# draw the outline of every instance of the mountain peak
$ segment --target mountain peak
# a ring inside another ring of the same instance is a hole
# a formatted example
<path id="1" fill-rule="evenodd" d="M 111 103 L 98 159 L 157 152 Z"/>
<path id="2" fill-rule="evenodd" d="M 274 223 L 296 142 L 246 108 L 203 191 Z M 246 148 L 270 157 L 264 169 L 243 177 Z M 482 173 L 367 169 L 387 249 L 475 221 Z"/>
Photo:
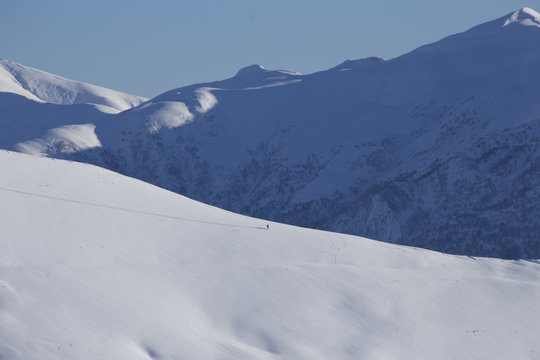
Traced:
<path id="1" fill-rule="evenodd" d="M 237 73 L 235 77 L 248 76 L 255 74 L 258 74 L 267 71 L 265 68 L 260 65 L 256 64 L 254 64 L 240 69 Z"/>
<path id="2" fill-rule="evenodd" d="M 354 60 L 348 59 L 344 61 L 332 69 L 336 69 L 344 71 L 344 70 L 348 70 L 369 64 L 384 62 L 384 59 L 379 57 L 374 56 L 368 57 Z"/>
<path id="3" fill-rule="evenodd" d="M 503 26 L 504 27 L 514 23 L 518 23 L 525 26 L 531 26 L 540 27 L 540 13 L 539 13 L 532 9 L 527 7 L 524 7 L 514 12 L 509 18 L 507 18 Z"/>

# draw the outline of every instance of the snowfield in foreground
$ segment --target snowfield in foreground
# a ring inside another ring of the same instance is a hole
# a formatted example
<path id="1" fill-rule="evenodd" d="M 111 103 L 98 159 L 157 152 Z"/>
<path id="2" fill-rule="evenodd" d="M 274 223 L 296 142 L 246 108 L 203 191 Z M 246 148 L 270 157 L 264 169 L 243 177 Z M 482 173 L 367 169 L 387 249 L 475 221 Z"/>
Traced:
<path id="1" fill-rule="evenodd" d="M 540 265 L 534 261 L 511 261 L 453 256 L 430 251 L 378 242 L 358 237 L 271 223 L 267 231 L 267 222 L 227 212 L 98 167 L 0 151 L 0 211 L 0 359 L 88 359 L 482 359 L 540 359 Z"/>

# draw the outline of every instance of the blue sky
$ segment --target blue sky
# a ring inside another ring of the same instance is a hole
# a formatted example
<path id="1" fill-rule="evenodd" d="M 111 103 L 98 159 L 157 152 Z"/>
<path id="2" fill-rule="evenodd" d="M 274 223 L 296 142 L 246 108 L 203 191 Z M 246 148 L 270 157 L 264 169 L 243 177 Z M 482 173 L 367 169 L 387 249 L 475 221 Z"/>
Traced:
<path id="1" fill-rule="evenodd" d="M 223 79 L 234 75 L 239 68 L 256 63 L 270 69 L 284 69 L 306 73 L 327 69 L 347 59 L 378 56 L 388 59 L 402 54 L 422 45 L 504 15 L 524 6 L 540 11 L 540 0 L 525 3 L 509 0 L 409 0 L 392 0 L 274 1 L 200 0 L 195 1 L 75 0 L 12 0 L 3 3 L 0 12 L 0 57 L 76 80 L 83 81 L 151 98 L 167 90 L 197 82 Z"/>

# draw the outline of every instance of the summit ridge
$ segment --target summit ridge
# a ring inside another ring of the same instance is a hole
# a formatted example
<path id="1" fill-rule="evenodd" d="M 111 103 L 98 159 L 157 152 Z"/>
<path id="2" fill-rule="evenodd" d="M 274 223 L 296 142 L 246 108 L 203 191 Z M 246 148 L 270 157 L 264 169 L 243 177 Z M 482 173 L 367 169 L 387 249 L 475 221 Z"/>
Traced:
<path id="1" fill-rule="evenodd" d="M 514 23 L 518 23 L 525 26 L 531 26 L 540 27 L 540 13 L 532 9 L 527 7 L 523 7 L 512 14 L 505 22 L 503 26 L 505 27 L 509 25 Z"/>

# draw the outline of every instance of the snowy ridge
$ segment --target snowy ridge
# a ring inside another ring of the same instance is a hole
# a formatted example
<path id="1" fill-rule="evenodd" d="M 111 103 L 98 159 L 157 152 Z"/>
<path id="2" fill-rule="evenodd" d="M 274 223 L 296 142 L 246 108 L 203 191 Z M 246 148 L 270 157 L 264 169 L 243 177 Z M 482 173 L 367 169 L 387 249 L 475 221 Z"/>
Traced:
<path id="1" fill-rule="evenodd" d="M 503 26 L 507 26 L 514 23 L 518 23 L 525 26 L 531 26 L 540 27 L 540 14 L 532 9 L 525 7 L 513 13 L 511 17 L 506 20 Z"/>
<path id="2" fill-rule="evenodd" d="M 67 79 L 6 60 L 0 58 L 0 92 L 8 92 L 15 93 L 36 101 L 58 104 L 88 104 L 103 105 L 107 107 L 110 112 L 119 112 L 140 104 L 148 99 L 92 85 Z"/>
<path id="3" fill-rule="evenodd" d="M 10 70 L 5 68 L 4 66 L 0 66 L 0 90 L 3 92 L 14 93 L 25 97 L 32 100 L 40 102 L 45 102 L 29 91 L 24 88 L 17 80 L 13 75 Z M 0 60 L 3 63 L 5 63 L 5 60 Z"/>
<path id="4" fill-rule="evenodd" d="M 270 223 L 239 215 L 208 206 L 142 182 L 94 166 L 0 151 L 0 164 L 4 172 L 0 180 L 0 248 L 0 357 L 13 360 L 82 359 L 255 359 L 266 360 L 293 359 L 425 358 L 438 359 L 511 358 L 534 359 L 540 351 L 540 328 L 536 320 L 540 317 L 540 270 L 538 262 L 461 257 L 379 242 L 357 237 Z"/>

